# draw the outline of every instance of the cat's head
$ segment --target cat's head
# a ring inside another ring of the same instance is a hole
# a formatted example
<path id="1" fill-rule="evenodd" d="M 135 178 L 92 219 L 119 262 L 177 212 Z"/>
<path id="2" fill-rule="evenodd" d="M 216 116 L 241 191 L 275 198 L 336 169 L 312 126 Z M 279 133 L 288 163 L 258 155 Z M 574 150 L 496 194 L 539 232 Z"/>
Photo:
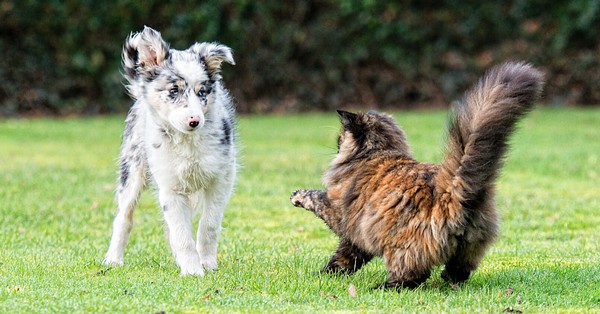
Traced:
<path id="1" fill-rule="evenodd" d="M 389 151 L 401 154 L 410 158 L 411 154 L 404 131 L 398 126 L 394 119 L 390 115 L 373 111 L 353 113 L 345 111 L 338 110 L 342 127 L 341 131 L 338 138 L 338 155 L 336 159 L 341 160 L 348 160 L 370 156 L 379 152 Z"/>

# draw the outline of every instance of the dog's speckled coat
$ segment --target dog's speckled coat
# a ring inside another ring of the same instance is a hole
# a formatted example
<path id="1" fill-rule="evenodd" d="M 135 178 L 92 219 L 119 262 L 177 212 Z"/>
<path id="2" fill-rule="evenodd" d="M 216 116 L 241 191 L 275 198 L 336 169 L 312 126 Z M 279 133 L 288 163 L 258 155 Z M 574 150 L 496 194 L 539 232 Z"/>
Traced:
<path id="1" fill-rule="evenodd" d="M 222 62 L 234 64 L 231 49 L 218 43 L 196 43 L 184 51 L 171 49 L 158 32 L 146 26 L 142 32 L 131 34 L 126 40 L 123 50 L 124 75 L 128 82 L 127 89 L 135 101 L 127 117 L 121 146 L 119 179 L 116 194 L 118 208 L 113 225 L 113 235 L 103 263 L 110 265 L 123 265 L 125 249 L 133 223 L 133 213 L 141 193 L 151 177 L 158 190 L 158 199 L 165 219 L 168 239 L 174 256 L 182 275 L 203 275 L 205 269 L 212 270 L 217 268 L 217 243 L 224 211 L 232 192 L 236 174 L 235 119 L 233 102 L 223 85 L 220 73 Z M 201 206 L 203 208 L 195 240 L 191 221 Z"/>

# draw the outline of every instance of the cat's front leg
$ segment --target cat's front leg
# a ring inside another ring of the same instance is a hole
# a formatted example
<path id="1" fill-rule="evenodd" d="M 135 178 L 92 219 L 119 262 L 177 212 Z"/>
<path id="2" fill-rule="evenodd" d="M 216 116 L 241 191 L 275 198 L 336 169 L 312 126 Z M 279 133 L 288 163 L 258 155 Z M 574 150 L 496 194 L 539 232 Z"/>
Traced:
<path id="1" fill-rule="evenodd" d="M 352 243 L 349 239 L 342 239 L 335 252 L 327 264 L 320 272 L 333 273 L 354 273 L 367 263 L 373 258 L 372 254 L 366 252 Z"/>
<path id="2" fill-rule="evenodd" d="M 304 208 L 314 213 L 326 223 L 334 233 L 341 237 L 343 237 L 342 229 L 340 223 L 341 218 L 339 212 L 332 207 L 326 191 L 320 190 L 297 190 L 291 194 L 290 199 L 291 203 L 295 206 Z"/>
<path id="3" fill-rule="evenodd" d="M 329 201 L 327 197 L 326 191 L 320 190 L 297 190 L 291 194 L 290 199 L 291 203 L 295 206 L 304 208 L 310 211 L 315 212 L 318 207 L 329 206 Z"/>

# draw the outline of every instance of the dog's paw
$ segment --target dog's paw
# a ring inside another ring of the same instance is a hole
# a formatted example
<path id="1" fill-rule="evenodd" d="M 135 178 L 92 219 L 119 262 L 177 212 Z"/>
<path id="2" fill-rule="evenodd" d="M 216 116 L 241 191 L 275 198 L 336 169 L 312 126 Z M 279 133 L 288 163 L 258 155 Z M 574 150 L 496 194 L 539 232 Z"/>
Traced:
<path id="1" fill-rule="evenodd" d="M 197 252 L 193 251 L 186 254 L 180 254 L 176 255 L 177 264 L 180 266 L 182 276 L 193 275 L 200 276 L 204 276 L 204 269 L 201 263 Z"/>
<path id="2" fill-rule="evenodd" d="M 216 270 L 218 265 L 216 256 L 214 257 L 210 256 L 212 257 L 201 257 L 201 262 L 205 270 L 212 271 Z"/>
<path id="3" fill-rule="evenodd" d="M 124 261 L 123 258 L 116 258 L 108 255 L 103 259 L 102 264 L 108 266 L 122 266 L 124 265 Z"/>
<path id="4" fill-rule="evenodd" d="M 305 190 L 297 190 L 291 194 L 290 198 L 290 202 L 291 202 L 293 206 L 298 207 L 303 207 L 302 202 L 304 191 Z"/>
<path id="5" fill-rule="evenodd" d="M 181 276 L 198 276 L 203 277 L 204 275 L 204 269 L 201 267 L 197 268 L 181 268 Z"/>
<path id="6" fill-rule="evenodd" d="M 187 275 L 200 276 L 200 277 L 204 276 L 204 270 L 201 265 L 197 267 L 181 267 L 181 276 L 189 276 Z"/>

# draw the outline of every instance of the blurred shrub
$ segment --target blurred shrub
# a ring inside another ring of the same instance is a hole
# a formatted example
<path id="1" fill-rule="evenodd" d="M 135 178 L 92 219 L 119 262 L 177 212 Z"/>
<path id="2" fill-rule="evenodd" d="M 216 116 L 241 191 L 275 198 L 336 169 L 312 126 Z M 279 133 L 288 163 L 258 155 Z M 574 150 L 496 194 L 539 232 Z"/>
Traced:
<path id="1" fill-rule="evenodd" d="M 145 24 L 158 29 L 174 49 L 186 49 L 193 41 L 219 41 L 234 48 L 237 66 L 225 66 L 224 76 L 242 112 L 330 109 L 342 106 L 391 107 L 441 106 L 458 97 L 487 67 L 508 59 L 527 60 L 543 68 L 549 74 L 545 102 L 559 104 L 599 104 L 600 98 L 600 1 L 588 0 L 438 1 L 408 1 L 343 0 L 293 1 L 207 0 L 197 5 L 186 1 L 154 1 L 28 0 L 22 1 L 0 0 L 0 101 L 0 114 L 39 113 L 57 114 L 123 112 L 131 105 L 121 85 L 120 54 L 124 38 L 132 31 L 139 31 Z"/>

